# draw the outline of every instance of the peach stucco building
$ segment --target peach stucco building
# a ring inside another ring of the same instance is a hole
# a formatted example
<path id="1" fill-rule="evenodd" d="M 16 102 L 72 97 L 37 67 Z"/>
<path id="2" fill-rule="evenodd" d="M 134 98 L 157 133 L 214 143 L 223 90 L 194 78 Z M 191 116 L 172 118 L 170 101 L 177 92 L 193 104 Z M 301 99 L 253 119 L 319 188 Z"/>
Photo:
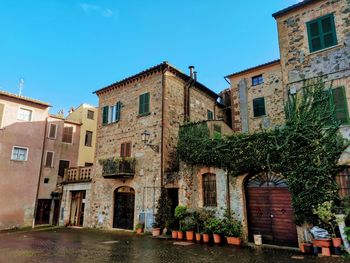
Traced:
<path id="1" fill-rule="evenodd" d="M 0 91 L 0 209 L 0 229 L 5 229 L 9 228 L 31 226 L 33 221 L 38 184 L 43 154 L 43 139 L 45 135 L 45 125 L 50 105 L 46 103 L 21 96 L 19 96 L 2 91 Z"/>

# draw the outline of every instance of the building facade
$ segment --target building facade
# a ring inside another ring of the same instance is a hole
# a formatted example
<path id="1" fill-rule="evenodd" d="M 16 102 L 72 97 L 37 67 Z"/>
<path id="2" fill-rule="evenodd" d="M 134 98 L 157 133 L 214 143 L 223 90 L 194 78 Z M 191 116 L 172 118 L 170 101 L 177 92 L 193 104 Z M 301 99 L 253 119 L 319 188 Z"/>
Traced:
<path id="1" fill-rule="evenodd" d="M 49 104 L 36 100 L 2 91 L 0 91 L 0 190 L 1 194 L 0 203 L 0 229 L 32 226 L 34 218 L 38 187 L 41 170 L 41 164 L 43 160 L 43 153 L 46 122 L 48 117 Z"/>
<path id="2" fill-rule="evenodd" d="M 218 95 L 197 81 L 192 66 L 190 76 L 183 73 L 166 62 L 165 62 L 95 92 L 99 98 L 99 106 L 95 163 L 92 181 L 92 198 L 90 202 L 90 214 L 88 218 L 87 226 L 91 227 L 133 229 L 138 222 L 144 223 L 147 229 L 151 229 L 161 188 L 172 180 L 173 176 L 179 169 L 175 151 L 178 135 L 179 126 L 188 121 L 196 121 L 220 119 L 224 118 L 222 107 L 217 101 Z M 167 190 L 173 193 L 174 202 L 178 202 L 178 186 L 174 184 Z"/>

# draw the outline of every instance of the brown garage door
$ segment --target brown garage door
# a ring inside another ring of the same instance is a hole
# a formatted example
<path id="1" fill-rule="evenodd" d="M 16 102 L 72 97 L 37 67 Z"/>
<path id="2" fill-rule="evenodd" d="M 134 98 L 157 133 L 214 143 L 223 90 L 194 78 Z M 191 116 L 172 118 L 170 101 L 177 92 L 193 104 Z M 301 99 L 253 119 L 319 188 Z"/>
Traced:
<path id="1" fill-rule="evenodd" d="M 247 203 L 248 223 L 249 241 L 253 243 L 253 234 L 261 234 L 263 239 L 263 243 L 270 244 L 288 246 L 297 246 L 297 240 L 296 227 L 294 221 L 294 215 L 291 203 L 291 197 L 285 180 L 281 175 L 273 173 L 262 173 L 252 177 L 246 184 L 246 195 Z"/>

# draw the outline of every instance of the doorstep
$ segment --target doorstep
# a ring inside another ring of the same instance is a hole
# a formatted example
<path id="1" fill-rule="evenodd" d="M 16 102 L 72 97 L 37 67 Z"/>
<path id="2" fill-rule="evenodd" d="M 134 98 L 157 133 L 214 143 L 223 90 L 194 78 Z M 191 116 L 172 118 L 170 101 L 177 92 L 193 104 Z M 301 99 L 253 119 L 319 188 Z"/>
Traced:
<path id="1" fill-rule="evenodd" d="M 248 244 L 247 242 L 247 246 L 258 249 L 259 248 L 261 247 L 262 248 L 276 249 L 287 250 L 296 252 L 300 252 L 299 248 L 295 247 L 282 246 L 272 245 L 268 244 L 256 245 L 253 243 L 249 242 Z"/>

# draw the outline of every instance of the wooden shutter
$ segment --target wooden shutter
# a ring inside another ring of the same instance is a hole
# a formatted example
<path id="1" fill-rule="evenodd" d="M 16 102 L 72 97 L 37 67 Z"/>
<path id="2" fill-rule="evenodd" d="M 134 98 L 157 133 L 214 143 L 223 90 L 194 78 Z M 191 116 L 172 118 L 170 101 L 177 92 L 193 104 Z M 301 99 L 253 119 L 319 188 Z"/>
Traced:
<path id="1" fill-rule="evenodd" d="M 2 121 L 4 113 L 4 109 L 5 105 L 1 103 L 0 104 L 0 127 L 2 127 Z"/>
<path id="2" fill-rule="evenodd" d="M 71 143 L 72 143 L 73 133 L 73 127 L 64 127 L 63 132 L 62 142 Z"/>
<path id="3" fill-rule="evenodd" d="M 89 131 L 86 131 L 85 138 L 85 146 L 87 146 L 91 147 L 92 145 L 92 138 L 93 132 Z"/>
<path id="4" fill-rule="evenodd" d="M 103 111 L 102 124 L 105 125 L 108 123 L 108 118 L 109 106 L 104 106 L 103 109 Z"/>
<path id="5" fill-rule="evenodd" d="M 116 106 L 115 117 L 115 122 L 118 122 L 120 120 L 121 110 L 121 102 L 117 102 Z"/>
<path id="6" fill-rule="evenodd" d="M 253 107 L 254 117 L 257 117 L 262 116 L 266 114 L 265 109 L 265 102 L 263 97 L 261 98 L 257 98 L 253 100 Z"/>
<path id="7" fill-rule="evenodd" d="M 217 175 L 208 173 L 203 175 L 203 205 L 206 206 L 212 207 L 217 206 L 217 202 L 216 183 L 216 176 Z"/>
<path id="8" fill-rule="evenodd" d="M 124 142 L 126 143 L 122 143 L 121 146 L 120 153 L 120 157 L 131 157 L 131 142 Z"/>
<path id="9" fill-rule="evenodd" d="M 52 124 L 51 122 L 50 127 L 49 134 L 49 138 L 54 139 L 56 138 L 56 132 L 57 126 L 56 124 Z"/>
<path id="10" fill-rule="evenodd" d="M 213 116 L 213 112 L 211 110 L 207 110 L 207 119 L 209 120 L 213 120 L 214 119 Z"/>
<path id="11" fill-rule="evenodd" d="M 345 89 L 344 87 L 339 87 L 332 90 L 332 101 L 334 108 L 334 112 L 336 120 L 340 121 L 341 124 L 349 124 L 349 118 L 347 102 L 346 96 Z"/>
<path id="12" fill-rule="evenodd" d="M 45 167 L 52 167 L 53 156 L 53 152 L 46 152 L 46 154 Z"/>
<path id="13" fill-rule="evenodd" d="M 64 176 L 65 169 L 68 168 L 69 168 L 69 166 L 70 162 L 65 160 L 60 160 L 59 163 L 58 175 L 60 176 Z"/>
<path id="14" fill-rule="evenodd" d="M 147 93 L 140 95 L 139 100 L 139 113 L 140 115 L 149 113 L 150 109 L 150 93 Z"/>

